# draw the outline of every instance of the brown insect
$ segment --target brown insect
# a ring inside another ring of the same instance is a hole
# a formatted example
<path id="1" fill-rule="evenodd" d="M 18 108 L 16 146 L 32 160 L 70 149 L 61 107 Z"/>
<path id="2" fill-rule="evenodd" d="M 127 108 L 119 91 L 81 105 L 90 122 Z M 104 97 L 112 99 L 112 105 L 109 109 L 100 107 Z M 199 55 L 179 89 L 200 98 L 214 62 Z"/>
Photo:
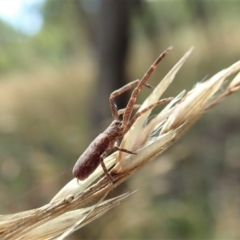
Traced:
<path id="1" fill-rule="evenodd" d="M 105 165 L 103 160 L 111 151 L 116 150 L 125 152 L 131 154 L 137 154 L 126 149 L 119 148 L 117 145 L 117 140 L 125 135 L 137 119 L 144 113 L 148 111 L 158 105 L 166 102 L 172 99 L 163 99 L 151 105 L 139 112 L 137 112 L 131 119 L 132 111 L 139 106 L 135 105 L 137 97 L 144 85 L 150 87 L 146 82 L 156 68 L 158 64 L 167 54 L 172 48 L 169 48 L 163 52 L 156 60 L 144 75 L 141 80 L 136 80 L 127 84 L 121 88 L 115 91 L 111 94 L 109 99 L 111 112 L 114 120 L 110 125 L 104 132 L 100 134 L 93 140 L 89 146 L 78 159 L 74 167 L 72 172 L 75 177 L 80 180 L 83 180 L 90 176 L 101 163 L 101 165 L 105 173 L 111 181 L 112 183 L 114 182 L 107 169 Z M 115 98 L 130 89 L 135 86 L 128 103 L 125 109 L 119 111 L 115 102 Z M 120 115 L 122 115 L 122 119 L 120 120 Z"/>

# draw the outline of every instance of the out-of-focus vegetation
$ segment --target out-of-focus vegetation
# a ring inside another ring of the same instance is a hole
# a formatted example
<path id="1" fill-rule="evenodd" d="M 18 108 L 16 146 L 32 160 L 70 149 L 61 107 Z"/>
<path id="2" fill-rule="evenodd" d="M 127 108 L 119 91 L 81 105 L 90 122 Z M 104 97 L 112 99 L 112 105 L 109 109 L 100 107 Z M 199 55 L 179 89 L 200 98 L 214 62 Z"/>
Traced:
<path id="1" fill-rule="evenodd" d="M 60 188 L 72 178 L 71 172 L 73 164 L 89 143 L 94 130 L 88 118 L 91 114 L 90 103 L 94 97 L 93 90 L 98 75 L 95 46 L 94 29 L 89 28 L 93 22 L 97 22 L 97 12 L 101 1 L 84 1 L 46 0 L 42 6 L 38 8 L 44 19 L 43 29 L 35 36 L 27 36 L 13 29 L 5 23 L 0 22 L 0 193 L 0 206 L 1 214 L 12 213 L 37 207 L 49 201 Z M 240 215 L 239 211 L 240 201 L 240 152 L 239 148 L 240 138 L 240 95 L 236 94 L 199 121 L 194 129 L 162 157 L 162 161 L 155 161 L 129 180 L 128 187 L 124 191 L 139 189 L 137 194 L 117 208 L 77 233 L 82 238 L 137 239 L 240 239 Z M 172 44 L 175 48 L 159 67 L 150 82 L 155 84 L 191 46 L 195 46 L 194 52 L 177 77 L 168 94 L 175 95 L 185 88 L 189 89 L 198 81 L 228 66 L 240 58 L 240 46 L 239 18 L 240 2 L 236 1 L 167 1 L 145 1 L 130 11 L 129 46 L 128 56 L 126 62 L 128 79 L 133 80 L 141 76 L 161 51 Z M 111 121 L 110 117 L 105 123 L 99 123 L 100 132 Z"/>

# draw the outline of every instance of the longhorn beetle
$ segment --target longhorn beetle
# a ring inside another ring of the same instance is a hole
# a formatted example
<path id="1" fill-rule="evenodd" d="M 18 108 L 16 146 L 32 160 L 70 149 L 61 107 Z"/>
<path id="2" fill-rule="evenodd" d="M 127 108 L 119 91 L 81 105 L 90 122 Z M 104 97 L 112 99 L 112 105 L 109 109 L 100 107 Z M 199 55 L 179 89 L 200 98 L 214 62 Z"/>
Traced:
<path id="1" fill-rule="evenodd" d="M 163 52 L 155 61 L 144 75 L 141 80 L 137 80 L 133 81 L 119 89 L 115 91 L 111 94 L 109 99 L 113 120 L 109 127 L 102 133 L 97 136 L 79 158 L 76 163 L 74 167 L 72 172 L 75 177 L 80 180 L 83 180 L 90 176 L 101 163 L 101 165 L 105 173 L 113 184 L 114 182 L 107 169 L 105 165 L 103 160 L 111 151 L 116 150 L 125 152 L 131 154 L 137 154 L 126 149 L 119 148 L 117 145 L 117 140 L 125 135 L 137 119 L 144 113 L 148 111 L 158 105 L 166 102 L 171 100 L 172 98 L 163 99 L 149 106 L 137 113 L 131 118 L 132 111 L 139 106 L 135 105 L 137 97 L 144 85 L 150 87 L 146 82 L 156 68 L 158 64 L 167 54 L 172 48 L 170 47 Z M 130 89 L 135 86 L 135 87 L 127 104 L 126 108 L 122 110 L 118 110 L 115 102 L 115 98 Z M 120 121 L 120 115 L 123 115 Z"/>

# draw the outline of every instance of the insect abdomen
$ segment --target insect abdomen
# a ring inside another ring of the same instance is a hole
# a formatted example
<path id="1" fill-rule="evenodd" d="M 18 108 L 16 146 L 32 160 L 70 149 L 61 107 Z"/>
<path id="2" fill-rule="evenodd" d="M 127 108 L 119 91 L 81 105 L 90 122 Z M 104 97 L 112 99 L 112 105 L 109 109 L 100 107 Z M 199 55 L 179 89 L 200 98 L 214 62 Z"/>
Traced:
<path id="1" fill-rule="evenodd" d="M 75 177 L 80 180 L 84 180 L 85 179 L 93 173 L 100 163 L 100 157 L 105 151 L 108 147 L 109 143 L 109 139 L 107 135 L 105 134 L 100 134 L 89 146 L 78 159 L 74 167 L 72 172 Z"/>

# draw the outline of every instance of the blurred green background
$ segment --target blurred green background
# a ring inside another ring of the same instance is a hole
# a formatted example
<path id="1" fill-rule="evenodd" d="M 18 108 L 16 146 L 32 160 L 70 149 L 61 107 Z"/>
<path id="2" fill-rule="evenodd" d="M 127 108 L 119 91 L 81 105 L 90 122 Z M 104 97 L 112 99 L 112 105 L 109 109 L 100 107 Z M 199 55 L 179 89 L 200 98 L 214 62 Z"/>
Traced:
<path id="1" fill-rule="evenodd" d="M 110 93 L 127 82 L 141 77 L 159 54 L 169 46 L 173 45 L 174 49 L 160 65 L 149 82 L 155 86 L 160 80 L 191 46 L 196 47 L 165 96 L 174 96 L 184 89 L 189 90 L 206 76 L 210 76 L 232 64 L 240 58 L 240 1 L 165 0 L 165 1 L 113 0 L 30 0 L 24 12 L 34 16 L 40 21 L 39 31 L 33 28 L 39 23 L 34 17 L 27 22 L 33 26 L 29 33 L 0 20 L 0 208 L 1 214 L 13 213 L 39 207 L 48 202 L 72 177 L 71 170 L 76 160 L 94 137 L 105 129 L 111 120 L 108 98 Z M 147 166 L 115 191 L 112 195 L 139 189 L 132 197 L 99 219 L 74 234 L 70 239 L 240 239 L 240 94 L 235 94 L 202 118 L 183 138 L 164 154 Z M 127 95 L 117 101 L 122 108 L 126 102 Z M 150 90 L 144 90 L 138 101 L 148 94 Z"/>

